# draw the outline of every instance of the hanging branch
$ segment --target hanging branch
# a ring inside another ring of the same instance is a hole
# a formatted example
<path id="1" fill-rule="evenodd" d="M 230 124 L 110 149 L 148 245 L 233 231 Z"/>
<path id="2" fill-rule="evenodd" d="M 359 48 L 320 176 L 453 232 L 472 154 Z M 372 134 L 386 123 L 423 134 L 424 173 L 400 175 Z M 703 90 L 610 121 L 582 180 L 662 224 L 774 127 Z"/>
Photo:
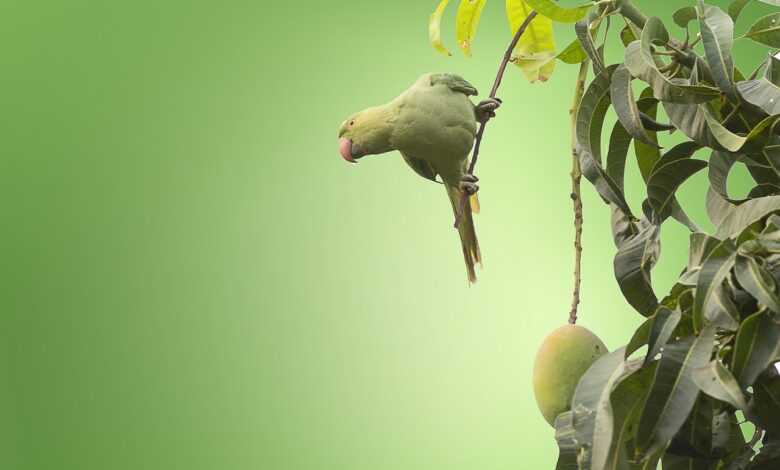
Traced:
<path id="1" fill-rule="evenodd" d="M 574 241 L 575 256 L 574 265 L 574 284 L 571 308 L 568 320 L 570 324 L 576 324 L 578 313 L 578 308 L 580 301 L 581 279 L 582 237 L 583 217 L 583 207 L 581 197 L 581 180 L 582 174 L 576 147 L 576 121 L 577 113 L 584 91 L 588 69 L 589 61 L 585 60 L 581 64 L 575 87 L 574 99 L 570 110 L 571 120 L 571 150 L 572 160 L 571 181 L 572 192 L 570 196 L 573 203 L 575 236 Z"/>
<path id="2" fill-rule="evenodd" d="M 537 11 L 531 11 L 518 29 L 508 47 L 504 55 L 492 88 L 489 97 L 495 99 L 506 69 L 511 59 L 512 53 L 524 33 L 531 22 L 537 15 Z M 475 144 L 471 161 L 468 170 L 468 174 L 473 174 L 478 158 L 482 139 L 487 125 L 487 121 L 482 121 L 476 135 Z"/>

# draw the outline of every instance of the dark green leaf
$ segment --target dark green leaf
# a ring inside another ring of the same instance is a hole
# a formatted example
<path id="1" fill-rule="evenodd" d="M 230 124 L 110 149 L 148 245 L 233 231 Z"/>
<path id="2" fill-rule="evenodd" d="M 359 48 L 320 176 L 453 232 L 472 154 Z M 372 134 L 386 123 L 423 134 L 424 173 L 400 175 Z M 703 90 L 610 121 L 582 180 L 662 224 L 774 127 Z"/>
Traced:
<path id="1" fill-rule="evenodd" d="M 736 261 L 734 270 L 736 278 L 743 289 L 749 293 L 757 300 L 759 304 L 765 306 L 774 312 L 780 313 L 780 298 L 777 294 L 777 287 L 771 274 L 759 262 L 755 257 L 743 254 L 742 249 L 745 245 L 743 244 L 740 248 Z"/>
<path id="2" fill-rule="evenodd" d="M 761 109 L 769 115 L 775 115 L 780 114 L 780 88 L 764 77 L 759 79 L 744 81 L 737 83 L 737 89 L 741 97 L 747 102 Z"/>
<path id="3" fill-rule="evenodd" d="M 634 141 L 635 153 L 640 172 L 644 181 L 647 182 L 650 177 L 652 170 L 660 159 L 661 156 L 656 133 L 651 131 L 647 133 L 651 141 L 650 145 L 639 141 Z M 649 117 L 655 119 L 657 115 L 658 101 L 652 97 L 652 89 L 646 88 L 641 94 L 637 106 L 640 112 L 644 113 Z"/>
<path id="4" fill-rule="evenodd" d="M 703 330 L 697 338 L 688 337 L 674 343 L 667 344 L 663 351 L 639 424 L 637 435 L 638 449 L 646 455 L 663 449 L 682 426 L 694 405 L 699 394 L 699 390 L 692 378 L 692 371 L 705 365 L 710 359 L 714 344 L 714 328 L 708 327 Z"/>
<path id="5" fill-rule="evenodd" d="M 780 196 L 769 196 L 748 201 L 738 206 L 732 206 L 720 222 L 715 236 L 722 239 L 735 237 L 752 224 L 773 213 L 780 210 Z"/>
<path id="6" fill-rule="evenodd" d="M 621 40 L 624 46 L 628 46 L 632 42 L 639 39 L 635 34 L 631 27 L 627 25 L 621 30 L 620 34 Z"/>
<path id="7" fill-rule="evenodd" d="M 618 120 L 614 125 L 610 136 L 608 153 L 606 158 L 607 164 L 606 173 L 615 183 L 620 190 L 624 192 L 624 178 L 626 158 L 628 153 L 629 147 L 632 140 L 630 135 Z"/>
<path id="8" fill-rule="evenodd" d="M 734 73 L 734 66 L 731 52 L 733 45 L 733 20 L 718 7 L 704 4 L 703 0 L 699 0 L 697 10 L 700 26 L 700 31 L 707 61 L 714 78 L 715 82 L 722 91 L 731 97 L 735 96 L 733 79 Z"/>
<path id="9" fill-rule="evenodd" d="M 729 404 L 737 409 L 746 410 L 747 404 L 745 397 L 737 381 L 728 369 L 718 360 L 714 360 L 708 365 L 694 371 L 693 376 L 694 381 L 702 392 L 711 397 Z"/>
<path id="10" fill-rule="evenodd" d="M 592 61 L 595 74 L 599 76 L 605 68 L 604 63 L 595 45 L 590 28 L 591 23 L 597 16 L 594 14 L 590 14 L 587 18 L 577 22 L 575 25 L 575 32 L 578 40 L 583 50 Z"/>
<path id="11" fill-rule="evenodd" d="M 634 333 L 631 339 L 625 349 L 625 358 L 627 359 L 632 354 L 648 343 L 651 329 L 653 324 L 654 317 L 647 318 Z"/>
<path id="12" fill-rule="evenodd" d="M 730 212 L 735 206 L 733 205 L 723 198 L 715 191 L 710 187 L 708 190 L 706 200 L 706 208 L 709 218 L 716 227 L 720 226 L 723 221 L 730 213 Z"/>
<path id="13" fill-rule="evenodd" d="M 673 13 L 673 19 L 675 23 L 679 26 L 683 28 L 687 28 L 689 22 L 697 18 L 697 14 L 696 9 L 692 6 L 687 6 L 679 9 Z"/>
<path id="14" fill-rule="evenodd" d="M 674 194 L 682 183 L 695 173 L 707 166 L 706 162 L 698 160 L 686 159 L 681 159 L 667 164 L 657 169 L 651 176 L 647 184 L 648 199 L 655 212 L 656 218 L 655 223 L 661 223 L 671 212 L 671 204 L 674 199 Z"/>
<path id="15" fill-rule="evenodd" d="M 772 364 L 780 359 L 780 324 L 766 312 L 760 312 L 750 316 L 742 323 L 737 334 L 736 343 L 732 359 L 732 372 L 742 387 L 746 388 L 752 385 L 758 377 L 762 373 Z"/>
<path id="16" fill-rule="evenodd" d="M 775 48 L 780 47 L 780 13 L 772 13 L 761 18 L 754 23 L 744 35 L 744 37 L 747 37 L 759 43 Z"/>
<path id="17" fill-rule="evenodd" d="M 728 13 L 734 22 L 736 22 L 743 9 L 751 0 L 735 0 L 730 3 L 728 9 Z"/>
<path id="18" fill-rule="evenodd" d="M 748 470 L 777 470 L 780 466 L 780 441 L 776 440 L 771 440 L 765 443 L 754 460 Z"/>
<path id="19" fill-rule="evenodd" d="M 756 419 L 758 425 L 770 432 L 774 434 L 780 433 L 780 376 L 774 376 L 770 378 L 762 378 L 753 384 L 754 394 L 754 398 L 751 404 L 751 409 L 749 414 Z"/>
<path id="20" fill-rule="evenodd" d="M 671 338 L 674 331 L 680 321 L 681 317 L 680 312 L 671 310 L 663 306 L 658 308 L 652 319 L 652 323 L 648 337 L 648 352 L 644 360 L 645 365 L 656 358 L 656 357 Z"/>
<path id="21" fill-rule="evenodd" d="M 612 103 L 619 120 L 623 126 L 633 138 L 648 145 L 658 145 L 647 134 L 642 122 L 639 109 L 635 101 L 633 92 L 631 88 L 631 74 L 625 66 L 621 64 L 615 70 L 613 74 L 610 89 L 610 95 Z"/>
<path id="22" fill-rule="evenodd" d="M 621 348 L 598 359 L 580 379 L 571 402 L 572 408 L 575 412 L 574 420 L 575 436 L 579 450 L 579 460 L 580 470 L 595 469 L 602 469 L 607 460 L 613 436 L 613 426 L 614 418 L 610 395 L 621 379 L 639 369 L 641 363 L 637 361 L 629 362 L 624 361 L 625 351 Z"/>
<path id="23" fill-rule="evenodd" d="M 578 40 L 574 40 L 564 49 L 556 56 L 558 59 L 565 63 L 572 64 L 578 64 L 584 61 L 587 57 Z"/>
<path id="24" fill-rule="evenodd" d="M 620 245 L 614 261 L 614 267 L 615 275 L 622 293 L 630 305 L 636 309 L 641 315 L 648 316 L 653 314 L 658 304 L 657 298 L 653 290 L 650 273 L 659 255 L 659 227 L 650 223 L 643 219 L 638 233 Z"/>
<path id="25" fill-rule="evenodd" d="M 737 321 L 734 317 L 734 306 L 730 301 L 724 287 L 723 282 L 734 264 L 736 256 L 736 249 L 733 242 L 729 240 L 725 240 L 714 247 L 704 262 L 699 273 L 693 308 L 694 323 L 699 329 L 708 324 L 714 324 L 727 329 L 736 329 Z"/>
<path id="26" fill-rule="evenodd" d="M 731 199 L 728 194 L 727 183 L 728 175 L 731 169 L 739 160 L 739 155 L 724 151 L 716 151 L 712 152 L 709 162 L 708 178 L 712 189 L 718 193 L 721 197 L 730 202 L 735 203 L 743 202 L 739 200 Z"/>

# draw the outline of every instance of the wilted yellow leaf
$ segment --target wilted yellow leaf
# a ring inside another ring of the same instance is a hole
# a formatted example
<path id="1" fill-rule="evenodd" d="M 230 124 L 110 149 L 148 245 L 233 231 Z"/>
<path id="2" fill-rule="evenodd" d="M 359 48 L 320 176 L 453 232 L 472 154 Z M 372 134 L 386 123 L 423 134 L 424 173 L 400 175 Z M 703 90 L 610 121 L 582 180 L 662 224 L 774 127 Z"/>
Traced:
<path id="1" fill-rule="evenodd" d="M 486 3 L 486 0 L 461 0 L 457 13 L 456 26 L 456 36 L 458 45 L 466 56 L 471 56 L 471 43 L 475 37 L 482 11 Z"/>
<path id="2" fill-rule="evenodd" d="M 452 56 L 447 48 L 443 45 L 441 38 L 441 26 L 442 16 L 450 0 L 442 0 L 430 17 L 429 26 L 429 38 L 432 46 L 438 51 L 448 56 Z"/>
<path id="3" fill-rule="evenodd" d="M 531 22 L 520 39 L 514 51 L 513 62 L 520 67 L 527 79 L 532 82 L 538 81 L 546 81 L 551 75 L 555 66 L 555 47 L 552 20 L 539 14 Z M 507 17 L 509 21 L 512 34 L 516 33 L 518 29 L 533 9 L 523 0 L 506 0 Z"/>

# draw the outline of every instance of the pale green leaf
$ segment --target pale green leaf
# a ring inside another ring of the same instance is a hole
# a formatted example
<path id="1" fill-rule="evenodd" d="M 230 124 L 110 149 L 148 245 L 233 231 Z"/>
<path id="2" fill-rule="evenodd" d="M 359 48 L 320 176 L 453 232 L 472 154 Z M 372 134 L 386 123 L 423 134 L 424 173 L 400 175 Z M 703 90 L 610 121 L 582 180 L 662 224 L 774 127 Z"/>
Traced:
<path id="1" fill-rule="evenodd" d="M 744 35 L 744 36 L 756 42 L 775 48 L 780 47 L 780 12 L 767 15 L 761 18 L 754 23 Z"/>
<path id="2" fill-rule="evenodd" d="M 566 23 L 574 23 L 578 21 L 586 15 L 593 5 L 592 3 L 585 4 L 581 6 L 570 8 L 561 7 L 552 0 L 526 0 L 529 5 L 540 14 L 557 22 Z"/>
<path id="3" fill-rule="evenodd" d="M 729 370 L 718 360 L 712 360 L 710 364 L 694 371 L 693 376 L 694 381 L 702 392 L 718 400 L 728 403 L 737 409 L 746 410 L 747 406 L 746 398 L 737 381 Z"/>
<path id="4" fill-rule="evenodd" d="M 429 39 L 432 46 L 438 51 L 448 56 L 452 55 L 448 49 L 443 44 L 441 37 L 441 23 L 443 14 L 450 0 L 442 0 L 430 17 L 429 24 Z"/>
<path id="5" fill-rule="evenodd" d="M 555 46 L 552 22 L 549 18 L 537 15 L 530 23 L 519 40 L 513 52 L 512 60 L 523 72 L 525 76 L 530 82 L 541 81 L 546 81 L 551 75 L 555 66 Z M 526 19 L 532 10 L 525 0 L 506 0 L 506 13 L 513 36 Z"/>
<path id="6" fill-rule="evenodd" d="M 457 11 L 456 24 L 456 37 L 460 48 L 466 56 L 471 56 L 471 45 L 475 37 L 481 16 L 483 10 L 487 0 L 461 0 Z"/>

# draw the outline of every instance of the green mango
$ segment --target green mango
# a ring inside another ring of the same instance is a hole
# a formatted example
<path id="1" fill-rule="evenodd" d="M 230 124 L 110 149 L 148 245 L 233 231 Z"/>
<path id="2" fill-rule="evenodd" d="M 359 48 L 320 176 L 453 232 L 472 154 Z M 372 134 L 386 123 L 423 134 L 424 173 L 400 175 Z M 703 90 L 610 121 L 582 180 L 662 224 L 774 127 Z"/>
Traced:
<path id="1" fill-rule="evenodd" d="M 558 415 L 570 409 L 570 404 L 579 380 L 593 363 L 600 357 L 608 352 L 607 348 L 599 338 L 585 327 L 568 324 L 551 332 L 544 340 L 536 355 L 533 373 L 533 383 L 535 396 L 538 406 L 546 421 L 552 426 Z"/>

